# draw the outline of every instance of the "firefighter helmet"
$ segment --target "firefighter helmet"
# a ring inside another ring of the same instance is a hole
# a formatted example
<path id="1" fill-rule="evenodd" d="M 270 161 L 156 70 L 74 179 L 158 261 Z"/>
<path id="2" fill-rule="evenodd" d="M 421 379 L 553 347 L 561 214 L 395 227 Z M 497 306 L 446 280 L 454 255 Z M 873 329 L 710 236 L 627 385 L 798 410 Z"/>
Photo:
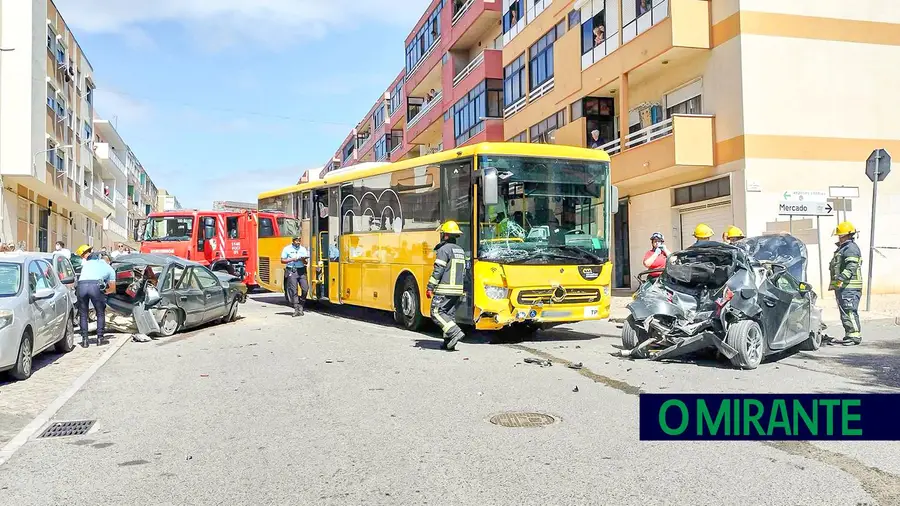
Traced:
<path id="1" fill-rule="evenodd" d="M 725 239 L 743 239 L 745 236 L 742 230 L 738 227 L 731 225 L 725 233 Z"/>
<path id="2" fill-rule="evenodd" d="M 75 254 L 78 256 L 83 256 L 84 254 L 92 251 L 92 247 L 86 244 L 83 244 L 76 249 Z"/>
<path id="3" fill-rule="evenodd" d="M 463 235 L 457 222 L 451 220 L 442 224 L 438 229 L 438 231 L 444 234 L 453 235 Z"/>
<path id="4" fill-rule="evenodd" d="M 834 231 L 832 235 L 835 236 L 842 236 L 846 235 L 855 234 L 857 231 L 855 227 L 850 221 L 845 221 L 838 224 Z"/>
<path id="5" fill-rule="evenodd" d="M 693 236 L 698 239 L 708 239 L 713 236 L 713 232 L 712 228 L 705 224 L 702 223 L 697 225 L 694 231 Z"/>

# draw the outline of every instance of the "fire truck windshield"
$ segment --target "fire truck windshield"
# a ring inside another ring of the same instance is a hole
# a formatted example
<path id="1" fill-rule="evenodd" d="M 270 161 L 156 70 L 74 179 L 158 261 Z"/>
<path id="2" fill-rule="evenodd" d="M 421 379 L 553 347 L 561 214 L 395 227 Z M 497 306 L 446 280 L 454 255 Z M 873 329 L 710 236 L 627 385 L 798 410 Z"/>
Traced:
<path id="1" fill-rule="evenodd" d="M 193 217 L 155 217 L 148 219 L 144 239 L 146 241 L 190 241 L 192 236 L 193 221 Z"/>

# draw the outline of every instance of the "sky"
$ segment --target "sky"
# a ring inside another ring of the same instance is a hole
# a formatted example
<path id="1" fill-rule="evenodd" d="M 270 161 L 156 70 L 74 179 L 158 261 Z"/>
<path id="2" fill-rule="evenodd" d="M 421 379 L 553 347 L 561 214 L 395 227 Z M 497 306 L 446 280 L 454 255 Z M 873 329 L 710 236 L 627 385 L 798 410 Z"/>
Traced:
<path id="1" fill-rule="evenodd" d="M 307 168 L 321 167 L 403 68 L 405 39 L 430 2 L 422 0 L 54 0 L 93 67 L 97 88 L 94 108 L 101 117 L 112 121 L 159 189 L 164 188 L 188 208 L 210 208 L 214 199 L 255 202 L 260 192 L 294 184 Z"/>

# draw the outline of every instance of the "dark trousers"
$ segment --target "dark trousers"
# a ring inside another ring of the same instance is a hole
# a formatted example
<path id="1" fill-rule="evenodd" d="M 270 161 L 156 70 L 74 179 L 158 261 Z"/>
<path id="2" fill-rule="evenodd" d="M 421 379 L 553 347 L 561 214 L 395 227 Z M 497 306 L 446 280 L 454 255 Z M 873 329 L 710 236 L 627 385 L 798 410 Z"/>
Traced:
<path id="1" fill-rule="evenodd" d="M 437 294 L 433 296 L 431 307 L 431 315 L 434 322 L 441 327 L 444 338 L 449 339 L 456 337 L 462 337 L 464 334 L 460 328 L 455 322 L 455 317 L 458 306 L 463 298 L 459 296 L 455 296 L 439 295 Z"/>
<path id="2" fill-rule="evenodd" d="M 306 300 L 309 288 L 307 277 L 305 272 L 295 269 L 287 269 L 286 273 L 284 286 L 286 295 L 291 302 L 294 308 L 303 308 Z M 298 297 L 298 285 L 301 290 Z"/>
<path id="3" fill-rule="evenodd" d="M 845 331 L 845 337 L 850 340 L 859 340 L 861 337 L 861 328 L 858 310 L 862 291 L 859 289 L 838 289 L 835 292 L 840 314 L 842 325 Z"/>
<path id="4" fill-rule="evenodd" d="M 80 317 L 80 330 L 83 338 L 87 339 L 88 333 L 88 316 L 90 305 L 94 307 L 97 319 L 97 333 L 98 339 L 104 336 L 105 328 L 105 313 L 107 296 L 105 292 L 105 286 L 99 281 L 82 281 L 77 284 L 76 291 Z"/>

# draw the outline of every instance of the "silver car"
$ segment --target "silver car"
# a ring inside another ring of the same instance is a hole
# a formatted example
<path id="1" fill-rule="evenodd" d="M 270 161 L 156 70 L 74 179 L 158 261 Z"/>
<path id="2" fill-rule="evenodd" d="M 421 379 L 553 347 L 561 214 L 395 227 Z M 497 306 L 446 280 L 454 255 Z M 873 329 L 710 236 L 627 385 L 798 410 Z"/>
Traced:
<path id="1" fill-rule="evenodd" d="M 75 281 L 72 276 L 61 279 L 55 268 L 43 253 L 16 252 L 12 253 L 0 253 L 0 371 L 8 371 L 14 379 L 23 380 L 31 376 L 33 357 L 53 346 L 58 353 L 66 353 L 74 349 L 74 309 L 70 296 L 70 287 Z"/>

